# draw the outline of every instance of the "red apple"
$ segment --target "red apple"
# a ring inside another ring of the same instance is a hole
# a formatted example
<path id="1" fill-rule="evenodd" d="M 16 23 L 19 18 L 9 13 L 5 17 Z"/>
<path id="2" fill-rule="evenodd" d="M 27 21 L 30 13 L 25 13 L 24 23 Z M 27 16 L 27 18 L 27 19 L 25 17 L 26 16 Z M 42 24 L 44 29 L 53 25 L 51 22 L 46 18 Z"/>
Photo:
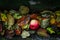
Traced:
<path id="1" fill-rule="evenodd" d="M 37 20 L 31 20 L 30 25 L 30 29 L 34 30 L 38 29 L 39 25 L 39 21 Z"/>

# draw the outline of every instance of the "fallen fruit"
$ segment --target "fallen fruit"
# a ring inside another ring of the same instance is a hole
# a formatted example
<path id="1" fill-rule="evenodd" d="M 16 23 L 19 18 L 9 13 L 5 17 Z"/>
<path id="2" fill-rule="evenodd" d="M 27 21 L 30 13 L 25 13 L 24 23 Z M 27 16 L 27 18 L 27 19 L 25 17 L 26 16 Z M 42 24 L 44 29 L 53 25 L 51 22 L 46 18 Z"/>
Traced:
<path id="1" fill-rule="evenodd" d="M 39 28 L 39 21 L 37 20 L 31 20 L 30 25 L 30 29 L 35 30 Z"/>

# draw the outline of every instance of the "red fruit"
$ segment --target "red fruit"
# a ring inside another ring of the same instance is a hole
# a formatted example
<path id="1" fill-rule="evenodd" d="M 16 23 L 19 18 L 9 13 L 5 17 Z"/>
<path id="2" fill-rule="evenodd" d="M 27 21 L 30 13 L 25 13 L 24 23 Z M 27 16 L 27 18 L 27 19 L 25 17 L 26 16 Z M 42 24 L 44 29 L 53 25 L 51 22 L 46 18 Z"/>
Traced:
<path id="1" fill-rule="evenodd" d="M 38 29 L 39 25 L 39 21 L 37 20 L 31 20 L 30 25 L 30 29 L 34 30 Z"/>
<path id="2" fill-rule="evenodd" d="M 20 35 L 21 33 L 21 31 L 17 29 L 16 31 L 15 29 L 16 35 Z"/>

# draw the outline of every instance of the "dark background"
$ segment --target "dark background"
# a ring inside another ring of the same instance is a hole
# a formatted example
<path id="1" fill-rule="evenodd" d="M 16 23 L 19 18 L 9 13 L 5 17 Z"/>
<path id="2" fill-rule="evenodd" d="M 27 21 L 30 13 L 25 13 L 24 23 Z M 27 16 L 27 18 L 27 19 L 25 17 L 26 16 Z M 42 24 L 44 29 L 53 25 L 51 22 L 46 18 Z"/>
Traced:
<path id="1" fill-rule="evenodd" d="M 18 10 L 19 6 L 23 4 L 24 5 L 26 5 L 31 6 L 28 2 L 30 0 L 0 0 L 0 10 L 3 10 L 8 9 L 6 10 L 13 9 Z M 36 1 L 40 1 L 42 3 L 37 5 L 31 5 L 33 6 L 31 7 L 42 9 L 46 9 L 44 8 L 51 9 L 59 9 L 60 7 L 60 0 L 33 0 Z"/>

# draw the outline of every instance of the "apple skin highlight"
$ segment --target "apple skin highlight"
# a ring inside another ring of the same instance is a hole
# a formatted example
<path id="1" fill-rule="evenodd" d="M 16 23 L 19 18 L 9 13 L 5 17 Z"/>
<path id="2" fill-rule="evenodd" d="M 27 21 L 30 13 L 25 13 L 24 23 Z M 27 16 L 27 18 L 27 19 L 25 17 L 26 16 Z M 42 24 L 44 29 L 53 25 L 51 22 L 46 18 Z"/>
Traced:
<path id="1" fill-rule="evenodd" d="M 30 29 L 35 30 L 39 28 L 39 21 L 37 20 L 31 20 L 30 25 Z"/>

